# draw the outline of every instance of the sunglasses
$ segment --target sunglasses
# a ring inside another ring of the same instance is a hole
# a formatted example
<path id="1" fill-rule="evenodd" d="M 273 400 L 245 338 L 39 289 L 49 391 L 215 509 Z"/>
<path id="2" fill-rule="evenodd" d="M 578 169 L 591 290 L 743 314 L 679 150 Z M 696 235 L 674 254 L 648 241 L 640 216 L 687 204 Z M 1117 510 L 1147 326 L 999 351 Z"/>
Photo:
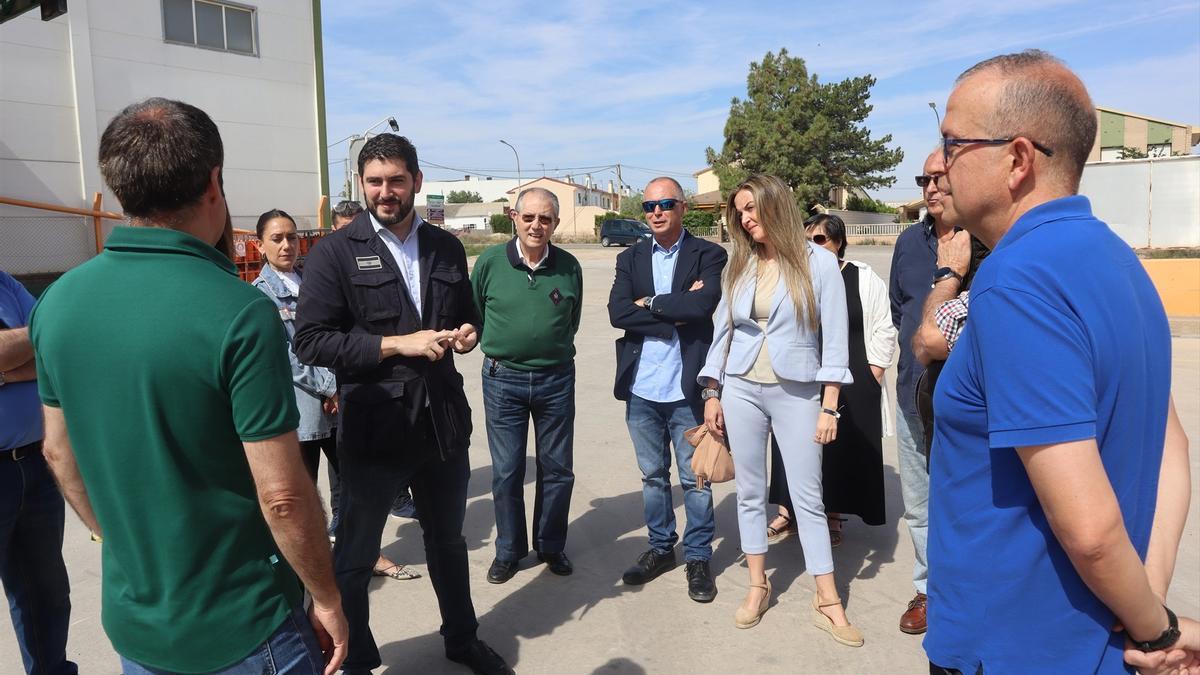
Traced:
<path id="1" fill-rule="evenodd" d="M 918 187 L 923 189 L 930 184 L 937 185 L 937 181 L 946 174 L 937 174 L 933 175 L 919 175 L 915 177 L 915 181 Z"/>
<path id="2" fill-rule="evenodd" d="M 544 226 L 549 226 L 553 224 L 554 220 L 552 217 L 542 214 L 521 214 L 521 220 L 527 224 L 532 224 L 535 220 Z"/>
<path id="3" fill-rule="evenodd" d="M 823 245 L 831 239 L 825 234 L 816 234 L 809 237 L 810 241 L 818 245 Z"/>
<path id="4" fill-rule="evenodd" d="M 681 203 L 681 200 L 673 199 L 662 199 L 655 201 L 645 201 L 641 203 L 642 208 L 645 213 L 651 213 L 655 211 L 656 207 L 664 211 L 669 211 L 674 210 L 677 204 Z"/>

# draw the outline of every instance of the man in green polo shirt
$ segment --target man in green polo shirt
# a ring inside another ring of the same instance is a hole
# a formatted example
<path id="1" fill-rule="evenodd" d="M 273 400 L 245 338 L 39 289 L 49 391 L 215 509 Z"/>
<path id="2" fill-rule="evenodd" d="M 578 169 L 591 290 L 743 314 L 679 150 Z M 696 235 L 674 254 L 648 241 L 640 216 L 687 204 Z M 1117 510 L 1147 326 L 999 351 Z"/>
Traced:
<path id="1" fill-rule="evenodd" d="M 574 570 L 564 551 L 574 474 L 572 469 L 575 402 L 574 338 L 580 324 L 582 297 L 582 271 L 575 257 L 549 242 L 560 218 L 557 196 L 542 187 L 521 191 L 512 214 L 516 236 L 506 244 L 492 247 L 480 254 L 472 273 L 474 295 L 482 321 L 480 342 L 484 355 L 482 380 L 488 438 L 493 464 L 492 488 L 497 524 L 496 555 L 486 578 L 496 585 L 511 579 L 529 549 L 523 492 L 529 419 L 533 419 L 536 442 L 537 479 L 532 542 L 538 558 L 555 574 L 566 577 Z"/>
<path id="2" fill-rule="evenodd" d="M 33 312 L 30 324 L 45 419 L 44 453 L 69 503 L 93 532 L 102 535 L 102 621 L 126 674 L 151 672 L 200 673 L 236 668 L 242 672 L 332 673 L 343 659 L 347 630 L 333 573 L 320 501 L 300 459 L 296 430 L 298 420 L 283 329 L 272 302 L 239 279 L 233 263 L 213 246 L 222 238 L 228 213 L 221 185 L 222 143 L 216 126 L 202 110 L 176 101 L 152 99 L 127 107 L 110 122 L 100 140 L 100 170 L 134 225 L 114 229 L 100 255 L 63 276 L 47 290 Z M 313 597 L 306 621 L 300 580 Z"/>

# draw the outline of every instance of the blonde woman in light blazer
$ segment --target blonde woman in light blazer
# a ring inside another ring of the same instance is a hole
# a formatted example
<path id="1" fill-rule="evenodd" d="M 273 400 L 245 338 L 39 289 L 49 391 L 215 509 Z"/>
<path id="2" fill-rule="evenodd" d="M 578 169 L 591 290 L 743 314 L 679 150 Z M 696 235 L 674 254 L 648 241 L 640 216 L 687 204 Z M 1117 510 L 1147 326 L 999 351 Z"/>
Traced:
<path id="1" fill-rule="evenodd" d="M 726 435 L 734 458 L 740 536 L 750 573 L 750 591 L 734 617 L 739 629 L 756 626 L 769 606 L 771 585 L 765 576 L 768 434 L 777 437 L 788 473 L 798 535 L 816 587 L 811 610 L 812 622 L 842 644 L 861 647 L 863 635 L 848 621 L 834 582 L 832 554 L 821 493 L 822 445 L 836 439 L 839 387 L 853 382 L 849 367 L 845 287 L 834 254 L 807 241 L 802 217 L 790 189 L 777 177 L 755 174 L 742 183 L 731 193 L 726 211 L 733 247 L 722 279 L 722 299 L 714 314 L 714 339 L 698 381 L 705 387 L 705 423 L 711 433 Z"/>

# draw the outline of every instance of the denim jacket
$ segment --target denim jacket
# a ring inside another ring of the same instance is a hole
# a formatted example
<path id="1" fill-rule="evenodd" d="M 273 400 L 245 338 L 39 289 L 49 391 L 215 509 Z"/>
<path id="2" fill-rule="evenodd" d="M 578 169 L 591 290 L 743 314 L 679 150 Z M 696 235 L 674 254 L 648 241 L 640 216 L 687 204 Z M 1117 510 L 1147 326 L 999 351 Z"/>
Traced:
<path id="1" fill-rule="evenodd" d="M 284 325 L 289 343 L 288 350 L 300 419 L 298 434 L 300 442 L 327 438 L 336 424 L 336 418 L 325 413 L 322 406 L 323 400 L 334 395 L 337 391 L 335 376 L 329 369 L 301 364 L 295 355 L 292 344 L 295 330 L 294 325 L 298 298 L 293 294 L 269 264 L 264 264 L 259 277 L 252 283 L 276 304 Z"/>

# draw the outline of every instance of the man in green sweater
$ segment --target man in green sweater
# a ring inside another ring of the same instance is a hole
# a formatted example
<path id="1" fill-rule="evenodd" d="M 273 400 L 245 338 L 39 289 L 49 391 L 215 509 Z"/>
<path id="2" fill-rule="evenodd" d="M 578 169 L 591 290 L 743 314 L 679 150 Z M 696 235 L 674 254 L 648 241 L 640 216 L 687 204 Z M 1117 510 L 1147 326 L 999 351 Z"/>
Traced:
<path id="1" fill-rule="evenodd" d="M 479 256 L 472 274 L 474 294 L 482 322 L 480 342 L 484 355 L 482 378 L 487 433 L 493 464 L 492 490 L 497 522 L 496 556 L 488 572 L 489 583 L 506 583 L 516 572 L 520 561 L 529 551 L 523 492 L 529 419 L 533 420 L 536 440 L 535 457 L 537 464 L 536 501 L 533 518 L 533 544 L 538 557 L 555 575 L 568 576 L 574 570 L 564 551 L 574 474 L 572 469 L 575 402 L 574 338 L 580 323 L 582 296 L 582 271 L 577 259 L 549 242 L 559 222 L 558 197 L 542 187 L 521 191 L 512 214 L 516 238 L 488 249 Z"/>

